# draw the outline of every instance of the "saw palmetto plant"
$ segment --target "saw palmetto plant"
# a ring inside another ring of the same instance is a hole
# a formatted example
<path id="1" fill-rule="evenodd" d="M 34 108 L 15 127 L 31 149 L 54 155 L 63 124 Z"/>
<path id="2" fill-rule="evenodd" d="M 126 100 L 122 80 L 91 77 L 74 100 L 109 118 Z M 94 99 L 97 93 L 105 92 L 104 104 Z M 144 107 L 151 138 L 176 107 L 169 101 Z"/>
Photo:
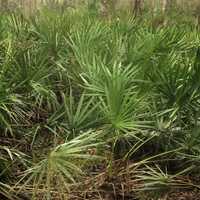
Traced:
<path id="1" fill-rule="evenodd" d="M 131 172 L 134 184 L 139 182 L 139 191 L 166 189 L 188 183 L 190 188 L 195 185 L 190 182 L 179 182 L 178 178 L 189 174 L 193 177 L 199 176 L 200 148 L 199 136 L 200 102 L 200 46 L 199 33 L 197 28 L 182 21 L 178 22 L 174 21 L 157 26 L 152 22 L 150 16 L 136 16 L 125 11 L 112 12 L 111 16 L 103 16 L 95 4 L 76 9 L 72 8 L 65 8 L 63 1 L 52 1 L 54 5 L 43 8 L 30 17 L 25 16 L 20 12 L 0 14 L 0 148 L 0 198 L 15 199 L 58 199 L 89 198 L 96 194 L 102 199 L 101 194 L 110 193 L 110 185 L 102 182 L 116 181 L 122 177 L 115 174 L 122 169 L 125 178 Z M 128 187 L 131 195 L 136 191 L 128 186 L 131 182 L 126 182 L 122 187 Z M 116 192 L 112 195 L 117 199 L 126 199 Z M 114 173 L 114 163 L 119 163 L 119 169 Z M 117 177 L 108 176 L 107 171 L 112 171 Z M 95 191 L 90 191 L 91 185 L 95 185 Z M 60 2 L 62 9 L 55 9 Z"/>
<path id="2" fill-rule="evenodd" d="M 88 131 L 70 140 L 66 139 L 63 144 L 58 145 L 57 147 L 50 152 L 47 158 L 41 161 L 31 168 L 27 169 L 24 173 L 22 179 L 28 178 L 21 189 L 25 188 L 29 186 L 29 184 L 33 184 L 33 199 L 37 199 L 37 193 L 43 196 L 44 199 L 48 198 L 49 200 L 54 193 L 60 192 L 57 194 L 62 199 L 66 199 L 66 191 L 70 189 L 70 185 L 81 181 L 81 177 L 84 173 L 83 169 L 89 164 L 87 163 L 93 164 L 97 161 L 105 159 L 102 156 L 98 155 L 98 148 L 103 146 L 104 144 L 101 140 L 101 132 L 96 132 Z M 94 154 L 90 151 L 94 149 L 96 153 Z M 40 193 L 39 191 L 42 189 L 44 192 Z"/>

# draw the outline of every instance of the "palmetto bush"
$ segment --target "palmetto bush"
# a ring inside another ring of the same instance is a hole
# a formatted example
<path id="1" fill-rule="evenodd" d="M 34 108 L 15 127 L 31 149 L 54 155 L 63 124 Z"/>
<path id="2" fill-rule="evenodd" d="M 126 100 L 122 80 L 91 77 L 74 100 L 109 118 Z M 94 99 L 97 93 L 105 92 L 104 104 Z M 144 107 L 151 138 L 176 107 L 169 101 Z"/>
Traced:
<path id="1" fill-rule="evenodd" d="M 55 192 L 59 192 L 57 195 L 62 199 L 67 199 L 66 191 L 70 189 L 70 184 L 75 183 L 81 181 L 81 177 L 84 173 L 83 169 L 89 164 L 95 163 L 95 161 L 101 160 L 105 159 L 103 157 L 96 154 L 91 154 L 91 149 L 95 149 L 97 152 L 99 147 L 103 146 L 104 144 L 101 140 L 101 133 L 97 132 L 88 131 L 68 141 L 68 139 L 62 144 L 59 145 L 49 153 L 48 157 L 38 163 L 33 167 L 28 169 L 24 174 L 22 178 L 23 179 L 27 178 L 24 184 L 24 187 L 31 183 L 34 187 L 33 191 L 33 199 L 37 199 L 37 193 L 41 195 L 42 194 L 42 198 L 46 198 L 51 199 Z M 40 189 L 43 189 L 43 193 L 39 193 Z"/>
<path id="2" fill-rule="evenodd" d="M 21 169 L 20 176 L 15 179 L 15 183 L 9 187 L 4 183 L 0 183 L 3 195 L 9 194 L 9 188 L 18 194 L 27 193 L 30 199 L 36 199 L 41 192 L 44 198 L 53 199 L 55 195 L 60 194 L 59 199 L 67 199 L 67 192 L 71 184 L 84 177 L 83 172 L 88 171 L 88 165 L 94 165 L 106 154 L 107 149 L 111 150 L 109 159 L 117 158 L 127 160 L 131 159 L 147 161 L 160 158 L 164 155 L 163 162 L 170 167 L 171 163 L 187 168 L 192 165 L 195 170 L 190 172 L 197 171 L 199 162 L 199 126 L 200 90 L 199 75 L 200 69 L 199 34 L 195 28 L 169 25 L 169 27 L 152 27 L 143 20 L 141 21 L 127 13 L 122 13 L 109 19 L 102 19 L 98 14 L 92 15 L 84 9 L 76 10 L 71 9 L 59 11 L 43 9 L 34 16 L 27 18 L 20 14 L 7 14 L 0 19 L 0 74 L 0 140 L 7 141 L 4 137 L 9 137 L 10 141 L 23 140 L 31 148 L 32 152 L 22 148 L 20 142 L 15 146 L 29 155 L 27 165 Z M 139 177 L 151 185 L 157 185 L 160 175 L 163 182 L 158 182 L 165 185 L 165 178 L 169 178 L 158 165 L 156 169 L 147 167 L 145 172 Z M 172 159 L 167 159 L 168 152 L 173 152 Z M 5 155 L 0 155 L 0 160 L 4 160 Z M 13 168 L 8 173 L 13 174 Z"/>

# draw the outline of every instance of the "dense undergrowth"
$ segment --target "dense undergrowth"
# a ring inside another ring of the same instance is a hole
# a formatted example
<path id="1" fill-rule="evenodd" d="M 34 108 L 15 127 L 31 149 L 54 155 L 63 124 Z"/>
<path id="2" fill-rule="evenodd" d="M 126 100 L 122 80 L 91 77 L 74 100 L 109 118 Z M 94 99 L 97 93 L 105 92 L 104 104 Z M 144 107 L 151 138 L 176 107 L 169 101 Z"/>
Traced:
<path id="1" fill-rule="evenodd" d="M 158 19 L 136 18 L 131 14 L 122 13 L 117 16 L 102 17 L 95 13 L 82 10 L 68 10 L 60 12 L 45 9 L 34 16 L 27 18 L 20 14 L 2 14 L 0 21 L 0 140 L 0 193 L 1 199 L 80 199 L 132 199 L 157 199 L 174 189 L 185 188 L 195 190 L 200 190 L 199 172 L 200 156 L 200 45 L 198 28 L 184 22 L 169 21 L 160 23 Z"/>

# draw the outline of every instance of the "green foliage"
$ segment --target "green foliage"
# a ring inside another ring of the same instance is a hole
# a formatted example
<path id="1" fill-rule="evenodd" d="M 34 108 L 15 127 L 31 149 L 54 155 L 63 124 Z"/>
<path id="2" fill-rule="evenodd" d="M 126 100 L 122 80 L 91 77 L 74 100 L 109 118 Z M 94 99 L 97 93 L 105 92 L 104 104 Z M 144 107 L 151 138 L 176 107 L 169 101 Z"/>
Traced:
<path id="1" fill-rule="evenodd" d="M 187 169 L 183 174 L 197 172 L 199 168 L 200 154 L 199 130 L 200 86 L 199 78 L 200 67 L 199 34 L 195 28 L 184 24 L 172 24 L 157 26 L 134 17 L 127 13 L 121 13 L 117 16 L 113 15 L 108 19 L 89 12 L 97 8 L 90 6 L 89 11 L 82 9 L 68 9 L 60 11 L 43 9 L 30 18 L 26 18 L 21 14 L 6 14 L 0 19 L 0 139 L 7 144 L 0 147 L 0 162 L 1 170 L 5 168 L 7 173 L 0 174 L 0 178 L 6 177 L 6 181 L 14 180 L 10 187 L 13 192 L 20 187 L 19 194 L 31 192 L 36 200 L 41 191 L 44 199 L 54 199 L 53 195 L 60 193 L 59 199 L 66 199 L 68 195 L 67 191 L 71 185 L 82 179 L 84 172 L 91 172 L 89 166 L 95 165 L 106 154 L 108 149 L 112 149 L 108 156 L 109 168 L 115 157 L 126 161 L 137 160 L 141 165 L 160 158 L 167 167 L 165 171 L 163 166 L 157 165 L 156 168 L 148 166 L 138 173 L 138 178 L 145 183 L 148 189 L 160 188 L 174 185 L 179 174 L 170 169 L 175 165 Z M 18 167 L 25 173 L 21 180 L 18 175 L 13 179 L 16 173 L 9 165 L 17 166 L 12 158 L 18 163 L 21 158 L 18 148 L 28 154 L 29 166 Z M 9 196 L 9 186 L 3 181 L 0 185 L 0 195 Z"/>
<path id="2" fill-rule="evenodd" d="M 69 95 L 62 93 L 63 104 L 59 105 L 59 106 L 55 112 L 49 117 L 47 121 L 47 125 L 56 131 L 58 131 L 56 129 L 60 130 L 62 129 L 66 131 L 67 137 L 73 137 L 80 133 L 80 131 L 82 131 L 87 130 L 91 128 L 95 128 L 95 126 L 98 122 L 99 117 L 96 114 L 96 110 L 98 106 L 98 104 L 95 105 L 94 98 L 89 97 L 85 94 L 84 93 L 80 96 L 78 101 L 77 102 L 74 95 L 73 97 L 73 92 L 71 88 L 69 94 Z"/>
<path id="3" fill-rule="evenodd" d="M 59 194 L 61 198 L 64 198 L 66 192 L 69 188 L 69 183 L 75 183 L 78 179 L 80 182 L 80 178 L 84 173 L 81 168 L 83 168 L 88 164 L 86 163 L 101 159 L 102 161 L 103 157 L 96 155 L 90 154 L 90 150 L 94 148 L 97 150 L 98 146 L 103 145 L 103 144 L 99 139 L 100 133 L 96 133 L 89 131 L 84 133 L 79 136 L 74 138 L 71 141 L 66 139 L 65 143 L 59 145 L 49 153 L 48 157 L 36 164 L 33 168 L 29 168 L 25 173 L 23 179 L 28 178 L 25 183 L 24 187 L 31 182 L 33 182 L 34 192 L 37 193 L 40 188 L 44 188 L 45 192 L 43 198 L 51 199 L 51 193 L 55 192 L 55 190 L 59 190 Z M 37 197 L 33 194 L 33 200 Z"/>

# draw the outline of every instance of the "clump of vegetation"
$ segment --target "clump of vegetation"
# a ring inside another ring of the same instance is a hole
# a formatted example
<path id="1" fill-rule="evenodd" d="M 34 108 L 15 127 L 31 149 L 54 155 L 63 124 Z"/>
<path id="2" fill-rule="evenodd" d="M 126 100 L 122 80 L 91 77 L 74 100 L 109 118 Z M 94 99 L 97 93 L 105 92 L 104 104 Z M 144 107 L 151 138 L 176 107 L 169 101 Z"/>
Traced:
<path id="1" fill-rule="evenodd" d="M 167 198 L 174 190 L 195 191 L 196 196 L 200 188 L 199 173 L 200 151 L 200 44 L 198 28 L 185 21 L 169 21 L 158 25 L 153 18 L 147 22 L 146 17 L 136 16 L 123 11 L 103 18 L 101 14 L 93 11 L 98 8 L 91 4 L 90 8 L 58 10 L 43 9 L 38 13 L 28 18 L 19 13 L 11 14 L 2 14 L 0 21 L 0 131 L 0 197 L 7 199 L 77 199 L 81 197 L 87 199 L 146 199 Z"/>

